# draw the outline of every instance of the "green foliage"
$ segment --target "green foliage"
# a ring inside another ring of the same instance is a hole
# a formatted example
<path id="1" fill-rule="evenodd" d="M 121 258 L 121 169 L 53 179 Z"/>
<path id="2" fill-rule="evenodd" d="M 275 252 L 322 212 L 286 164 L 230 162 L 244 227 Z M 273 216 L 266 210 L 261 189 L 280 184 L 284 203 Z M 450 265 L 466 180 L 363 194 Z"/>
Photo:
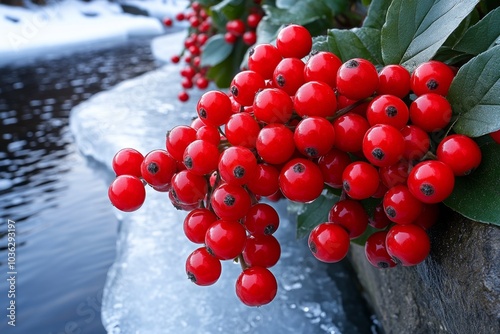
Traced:
<path id="1" fill-rule="evenodd" d="M 301 211 L 298 216 L 297 223 L 297 229 L 296 233 L 298 238 L 302 238 L 308 235 L 311 230 L 316 226 L 323 222 L 327 222 L 328 214 L 333 205 L 339 200 L 338 196 L 331 193 L 327 195 L 322 195 L 312 202 L 306 205 L 303 205 Z"/>
<path id="2" fill-rule="evenodd" d="M 218 64 L 223 62 L 229 55 L 233 50 L 233 45 L 226 43 L 223 35 L 218 34 L 211 37 L 206 43 L 204 47 L 204 55 L 201 60 L 201 66 L 214 66 Z"/>
<path id="3" fill-rule="evenodd" d="M 482 156 L 482 161 L 480 166 L 469 176 L 456 178 L 454 191 L 449 198 L 444 201 L 444 204 L 468 218 L 476 221 L 495 224 L 500 226 L 500 152 L 499 145 L 493 142 L 481 146 Z"/>

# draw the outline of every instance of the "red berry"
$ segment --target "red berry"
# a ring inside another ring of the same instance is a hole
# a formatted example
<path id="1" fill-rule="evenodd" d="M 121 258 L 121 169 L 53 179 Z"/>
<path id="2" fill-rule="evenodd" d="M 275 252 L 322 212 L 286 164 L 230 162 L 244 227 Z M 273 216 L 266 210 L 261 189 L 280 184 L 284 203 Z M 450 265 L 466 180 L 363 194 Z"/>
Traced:
<path id="1" fill-rule="evenodd" d="M 305 64 L 299 59 L 293 58 L 285 58 L 279 62 L 275 69 L 273 73 L 273 82 L 274 86 L 283 90 L 291 96 L 294 95 L 299 88 L 301 86 L 305 83 L 304 74 L 304 68 Z"/>
<path id="2" fill-rule="evenodd" d="M 145 157 L 138 151 L 132 148 L 125 148 L 118 151 L 114 156 L 112 162 L 112 167 L 114 171 L 117 176 L 122 175 L 130 175 L 138 177 L 141 177 L 141 164 Z"/>
<path id="3" fill-rule="evenodd" d="M 230 184 L 241 185 L 247 184 L 253 178 L 257 168 L 257 161 L 254 155 L 250 149 L 240 146 L 232 146 L 223 151 L 218 162 L 218 168 L 219 174 L 225 182 Z"/>
<path id="4" fill-rule="evenodd" d="M 238 113 L 232 115 L 228 121 L 225 126 L 225 134 L 228 141 L 234 146 L 240 146 L 248 148 L 255 148 L 257 138 L 260 131 L 260 127 L 256 120 L 248 113 Z"/>
<path id="5" fill-rule="evenodd" d="M 248 70 L 249 71 L 243 71 L 236 74 L 231 83 L 230 88 L 231 93 L 235 100 L 237 102 L 241 105 L 246 106 L 253 106 L 255 96 L 258 91 L 265 88 L 265 83 L 264 79 L 261 75 L 256 72 Z"/>
<path id="6" fill-rule="evenodd" d="M 182 21 L 186 18 L 185 17 L 184 13 L 181 12 L 177 14 L 176 15 L 175 17 L 177 21 Z"/>
<path id="7" fill-rule="evenodd" d="M 276 295 L 278 287 L 276 279 L 272 273 L 266 268 L 255 266 L 244 270 L 237 279 L 236 284 L 236 293 L 239 299 L 247 306 L 261 306 L 270 303 Z"/>
<path id="8" fill-rule="evenodd" d="M 441 62 L 432 60 L 419 65 L 412 74 L 411 79 L 411 90 L 418 96 L 429 93 L 433 93 L 446 96 L 452 81 L 455 75 L 449 66 Z"/>
<path id="9" fill-rule="evenodd" d="M 145 181 L 152 186 L 157 187 L 163 187 L 170 184 L 172 176 L 173 176 L 177 169 L 176 163 L 174 159 L 169 155 L 167 151 L 163 150 L 153 150 L 146 155 L 141 165 L 141 174 Z"/>
<path id="10" fill-rule="evenodd" d="M 404 266 L 411 266 L 416 265 L 424 261 L 430 253 L 430 241 L 428 236 L 424 229 L 419 226 L 412 224 L 406 225 L 394 225 L 389 231 L 386 237 L 386 247 L 390 256 L 400 262 Z"/>
<path id="11" fill-rule="evenodd" d="M 215 127 L 205 125 L 200 121 L 202 125 L 202 126 L 197 129 L 196 132 L 197 139 L 206 141 L 216 146 L 220 143 L 221 136 L 217 128 Z"/>
<path id="12" fill-rule="evenodd" d="M 445 137 L 440 143 L 436 151 L 437 159 L 448 165 L 452 169 L 455 176 L 463 176 L 469 174 L 479 166 L 482 156 L 480 148 L 474 140 L 464 135 L 459 134 L 455 134 Z"/>
<path id="13" fill-rule="evenodd" d="M 335 133 L 333 125 L 329 121 L 322 117 L 312 116 L 301 120 L 296 127 L 294 133 L 294 141 L 297 148 L 302 154 L 312 158 L 316 158 L 327 154 L 333 147 L 335 140 Z"/>
<path id="14" fill-rule="evenodd" d="M 406 160 L 401 160 L 396 163 L 392 165 L 388 166 L 380 167 L 379 170 L 379 174 L 381 182 L 388 188 L 391 188 L 397 185 L 406 185 L 407 179 L 409 174 L 410 166 Z"/>
<path id="15" fill-rule="evenodd" d="M 276 47 L 270 44 L 259 44 L 250 49 L 249 53 L 248 64 L 249 69 L 258 73 L 265 79 L 267 80 L 272 78 L 275 69 L 282 59 L 281 55 Z"/>
<path id="16" fill-rule="evenodd" d="M 304 69 L 304 77 L 306 81 L 318 81 L 323 82 L 333 88 L 337 87 L 336 86 L 336 75 L 331 74 L 336 73 L 342 64 L 342 61 L 334 54 L 330 52 L 318 52 L 310 57 L 307 62 Z"/>
<path id="17" fill-rule="evenodd" d="M 328 216 L 328 221 L 329 221 L 342 227 L 348 232 L 350 239 L 356 238 L 362 235 L 368 226 L 368 217 L 362 205 L 357 201 L 348 199 L 337 201 L 330 210 Z"/>
<path id="18" fill-rule="evenodd" d="M 403 66 L 399 65 L 386 65 L 379 73 L 379 85 L 377 89 L 378 95 L 390 94 L 398 97 L 402 99 L 407 96 L 410 91 L 410 73 Z"/>
<path id="19" fill-rule="evenodd" d="M 172 178 L 172 188 L 170 192 L 175 199 L 179 202 L 185 204 L 196 204 L 203 200 L 207 193 L 208 189 L 208 185 L 206 180 L 203 176 L 197 175 L 187 170 L 183 170 L 176 174 Z"/>
<path id="20" fill-rule="evenodd" d="M 366 113 L 367 120 L 371 126 L 378 124 L 385 124 L 390 125 L 399 130 L 405 126 L 409 119 L 409 110 L 406 104 L 399 98 L 393 95 L 379 95 L 372 100 L 368 106 Z"/>
<path id="21" fill-rule="evenodd" d="M 354 58 L 342 64 L 337 73 L 337 88 L 340 94 L 354 100 L 360 100 L 371 96 L 376 90 L 378 86 L 378 74 L 374 65 L 367 60 L 360 58 Z"/>
<path id="22" fill-rule="evenodd" d="M 177 55 L 175 55 L 171 57 L 171 62 L 175 64 L 179 63 L 180 59 L 181 58 Z"/>
<path id="23" fill-rule="evenodd" d="M 205 239 L 205 235 L 208 228 L 211 224 L 217 220 L 217 216 L 211 211 L 205 208 L 198 208 L 189 212 L 185 218 L 183 224 L 183 229 L 186 236 L 191 242 L 196 243 L 204 243 Z"/>
<path id="24" fill-rule="evenodd" d="M 273 88 L 267 88 L 259 92 L 258 92 L 254 100 L 253 107 L 254 115 L 257 120 L 264 123 L 285 123 L 289 121 L 292 116 L 294 104 L 290 96 L 281 89 Z"/>
<path id="25" fill-rule="evenodd" d="M 238 221 L 224 220 L 216 220 L 207 230 L 205 238 L 205 243 L 209 252 L 219 259 L 224 260 L 234 259 L 240 255 L 244 249 L 247 237 L 246 236 L 246 232 L 244 228 Z"/>
<path id="26" fill-rule="evenodd" d="M 236 41 L 238 37 L 232 33 L 231 32 L 227 32 L 224 34 L 224 38 L 226 42 L 226 43 L 230 44 L 234 44 Z"/>
<path id="27" fill-rule="evenodd" d="M 379 186 L 379 182 L 378 171 L 370 164 L 362 161 L 358 161 L 352 163 L 345 168 L 342 176 L 343 184 L 343 188 L 349 197 L 360 200 L 371 197 L 377 190 Z"/>
<path id="28" fill-rule="evenodd" d="M 349 249 L 350 239 L 348 234 L 342 226 L 327 222 L 326 223 L 322 223 L 315 227 L 311 232 L 308 239 L 308 244 L 311 251 L 317 259 L 323 262 L 331 263 L 338 262 L 346 256 Z"/>
<path id="29" fill-rule="evenodd" d="M 279 184 L 278 180 L 279 176 L 279 171 L 273 166 L 263 163 L 257 165 L 257 168 L 253 179 L 247 185 L 248 189 L 255 195 L 264 196 L 269 196 L 275 194 L 279 189 Z"/>
<path id="30" fill-rule="evenodd" d="M 236 20 L 231 20 L 226 23 L 226 30 L 230 33 L 236 36 L 240 36 L 244 34 L 246 28 L 244 22 L 240 19 L 234 19 Z"/>
<path id="31" fill-rule="evenodd" d="M 268 268 L 274 266 L 278 261 L 280 257 L 281 253 L 281 249 L 280 245 L 278 241 L 274 236 L 270 235 L 259 235 L 248 237 L 245 248 L 242 254 L 246 264 L 252 267 L 257 266 Z"/>
<path id="32" fill-rule="evenodd" d="M 183 155 L 186 148 L 190 143 L 197 139 L 196 136 L 196 130 L 188 126 L 182 125 L 173 128 L 167 133 L 166 140 L 166 147 L 168 152 L 175 160 L 183 162 Z"/>
<path id="33" fill-rule="evenodd" d="M 219 152 L 217 146 L 207 141 L 203 140 L 196 140 L 189 144 L 186 148 L 183 157 L 183 162 L 187 169 L 192 172 L 199 175 L 203 175 L 212 173 L 217 167 L 219 155 Z"/>
<path id="34" fill-rule="evenodd" d="M 426 203 L 438 203 L 443 201 L 450 195 L 453 190 L 454 184 L 454 177 L 453 170 L 447 165 L 442 162 L 433 160 L 435 161 L 424 161 L 416 165 L 410 172 L 407 183 L 410 191 L 419 201 Z"/>
<path id="35" fill-rule="evenodd" d="M 209 84 L 209 80 L 205 77 L 199 77 L 196 81 L 195 83 L 198 89 L 205 89 L 207 88 Z"/>
<path id="36" fill-rule="evenodd" d="M 248 27 L 253 29 L 257 28 L 258 25 L 262 18 L 262 15 L 254 13 L 250 14 L 249 14 L 247 18 L 247 23 Z"/>
<path id="37" fill-rule="evenodd" d="M 397 264 L 390 256 L 387 251 L 386 245 L 386 241 L 387 231 L 379 231 L 370 235 L 366 241 L 365 246 L 365 253 L 366 257 L 370 264 L 377 268 L 388 268 L 395 267 Z"/>
<path id="38" fill-rule="evenodd" d="M 494 141 L 499 144 L 500 144 L 500 128 L 499 130 L 489 133 L 489 134 Z"/>
<path id="39" fill-rule="evenodd" d="M 437 221 L 439 217 L 439 205 L 437 204 L 422 204 L 422 209 L 420 214 L 414 222 L 414 224 L 418 225 L 426 230 L 432 227 Z"/>
<path id="40" fill-rule="evenodd" d="M 300 158 L 296 158 L 289 161 L 282 169 L 279 178 L 280 189 L 285 197 L 292 201 L 303 202 L 303 203 L 312 201 L 320 195 L 323 189 L 323 179 L 320 168 L 314 163 L 308 160 Z"/>
<path id="41" fill-rule="evenodd" d="M 450 103 L 443 96 L 432 93 L 428 93 L 420 96 L 410 105 L 410 118 L 412 123 L 427 132 L 433 132 L 442 129 L 448 125 L 452 116 L 452 109 Z"/>
<path id="42" fill-rule="evenodd" d="M 383 124 L 379 124 L 371 127 L 366 133 L 363 140 L 362 147 L 364 155 L 369 162 L 376 166 L 382 167 L 383 166 L 389 166 L 394 164 L 400 160 L 404 151 L 404 138 L 398 129 L 390 125 Z"/>
<path id="43" fill-rule="evenodd" d="M 213 210 L 219 218 L 227 220 L 238 220 L 244 217 L 247 213 L 251 206 L 251 198 L 247 191 L 241 186 L 224 183 L 215 189 L 212 194 L 210 201 Z"/>
<path id="44" fill-rule="evenodd" d="M 275 209 L 271 206 L 265 203 L 257 203 L 250 208 L 244 218 L 243 222 L 245 227 L 250 234 L 255 235 L 269 235 L 274 233 L 278 229 L 279 225 L 279 216 Z"/>
<path id="45" fill-rule="evenodd" d="M 348 154 L 334 148 L 326 154 L 319 158 L 317 163 L 323 175 L 324 183 L 334 188 L 338 189 L 342 188 L 342 174 L 344 170 L 351 162 L 351 160 Z"/>
<path id="46" fill-rule="evenodd" d="M 229 119 L 232 114 L 232 108 L 231 101 L 227 95 L 222 92 L 218 91 L 210 91 L 203 94 L 199 100 L 197 104 L 197 112 L 199 117 L 206 125 L 218 127 L 226 123 Z"/>
<path id="47" fill-rule="evenodd" d="M 362 144 L 365 134 L 370 127 L 367 120 L 363 117 L 357 114 L 349 113 L 339 117 L 333 123 L 335 134 L 335 147 L 345 152 L 358 152 L 362 150 Z"/>
<path id="48" fill-rule="evenodd" d="M 293 136 L 293 132 L 284 125 L 282 124 L 269 124 L 262 128 L 257 138 L 256 145 L 257 153 L 265 162 L 273 164 L 280 164 L 289 160 L 295 151 L 295 146 Z"/>
<path id="49" fill-rule="evenodd" d="M 293 102 L 294 108 L 298 115 L 302 117 L 312 116 L 329 117 L 334 115 L 337 108 L 337 105 L 335 93 L 331 87 L 324 83 L 316 81 L 310 81 L 299 87 L 295 94 Z"/>
<path id="50" fill-rule="evenodd" d="M 257 36 L 255 32 L 256 31 L 246 31 L 243 35 L 242 40 L 243 38 L 243 42 L 247 45 L 250 46 L 255 44 L 257 40 Z"/>
<path id="51" fill-rule="evenodd" d="M 302 58 L 309 54 L 311 50 L 312 46 L 312 38 L 308 30 L 304 27 L 299 25 L 291 24 L 280 30 L 276 39 L 276 45 L 282 56 L 286 58 Z"/>
<path id="52" fill-rule="evenodd" d="M 422 210 L 422 203 L 412 195 L 408 188 L 404 185 L 396 185 L 387 191 L 383 199 L 384 211 L 390 220 L 399 224 L 409 224 L 414 222 L 420 214 Z"/>
<path id="53" fill-rule="evenodd" d="M 113 206 L 122 211 L 129 212 L 134 211 L 140 208 L 144 202 L 146 194 L 143 183 L 138 177 L 129 175 L 119 175 L 111 184 L 108 189 L 108 196 Z"/>
<path id="54" fill-rule="evenodd" d="M 183 91 L 182 91 L 178 93 L 178 98 L 181 102 L 185 102 L 189 100 L 189 94 L 187 92 Z"/>
<path id="55" fill-rule="evenodd" d="M 194 283 L 201 286 L 206 286 L 214 284 L 219 278 L 221 274 L 222 268 L 220 261 L 209 253 L 205 247 L 201 247 L 192 252 L 187 258 L 185 267 L 188 278 Z"/>
<path id="56" fill-rule="evenodd" d="M 414 125 L 407 125 L 401 129 L 401 133 L 404 139 L 405 147 L 403 154 L 403 158 L 409 161 L 417 161 L 421 159 L 429 150 L 430 146 L 430 139 L 428 134 L 423 130 L 419 127 Z"/>
<path id="57" fill-rule="evenodd" d="M 374 210 L 373 215 L 369 220 L 369 224 L 373 227 L 379 229 L 384 229 L 392 223 L 392 222 L 387 216 L 384 210 L 382 203 L 381 203 L 376 206 Z"/>

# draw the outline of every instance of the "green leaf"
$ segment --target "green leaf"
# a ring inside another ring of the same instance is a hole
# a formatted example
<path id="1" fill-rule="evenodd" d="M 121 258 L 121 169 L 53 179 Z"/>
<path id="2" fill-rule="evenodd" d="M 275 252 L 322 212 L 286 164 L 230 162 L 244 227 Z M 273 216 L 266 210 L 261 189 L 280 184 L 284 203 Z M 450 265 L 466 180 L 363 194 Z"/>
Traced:
<path id="1" fill-rule="evenodd" d="M 296 232 L 297 238 L 302 238 L 308 235 L 312 229 L 321 223 L 326 222 L 328 218 L 328 214 L 333 205 L 339 200 L 338 196 L 331 194 L 326 195 L 322 195 L 312 202 L 303 205 L 303 210 L 299 214 L 297 220 L 297 230 Z"/>
<path id="2" fill-rule="evenodd" d="M 499 145 L 495 143 L 490 143 L 485 145 L 481 146 L 482 156 L 482 161 L 480 166 L 471 175 L 464 177 L 457 177 L 455 183 L 454 192 L 444 202 L 444 204 L 466 217 L 475 221 L 494 224 L 500 226 L 500 152 Z"/>
<path id="3" fill-rule="evenodd" d="M 215 82 L 216 85 L 220 88 L 228 88 L 234 76 L 240 69 L 240 63 L 243 56 L 248 47 L 244 44 L 241 39 L 234 44 L 233 49 L 231 53 L 225 60 L 218 64 L 214 66 L 210 67 L 207 73 L 207 77 Z"/>
<path id="4" fill-rule="evenodd" d="M 447 97 L 452 106 L 453 112 L 458 117 L 453 127 L 455 132 L 467 135 L 471 137 L 477 137 L 500 129 L 500 46 L 497 46 L 471 59 L 466 65 L 462 66 L 454 79 L 449 90 Z"/>
<path id="5" fill-rule="evenodd" d="M 343 30 L 335 29 L 329 30 L 326 36 L 321 36 L 315 39 L 313 49 L 323 51 L 329 51 L 336 54 L 344 62 L 353 58 L 363 58 L 371 61 L 375 64 L 382 64 L 382 60 L 380 42 L 380 31 L 376 29 L 363 27 L 361 28 L 354 28 L 350 30 Z"/>
<path id="6" fill-rule="evenodd" d="M 388 8 L 386 21 L 381 32 L 382 56 L 385 64 L 401 64 L 411 72 L 420 64 L 431 59 L 448 37 L 459 25 L 464 18 L 472 11 L 479 0 L 448 0 L 444 1 L 438 0 L 421 1 L 413 0 L 394 0 Z"/>
<path id="7" fill-rule="evenodd" d="M 367 15 L 363 23 L 363 27 L 378 29 L 380 30 L 385 22 L 387 11 L 392 0 L 374 0 L 369 7 Z"/>
<path id="8" fill-rule="evenodd" d="M 208 39 L 203 49 L 201 56 L 201 66 L 214 66 L 221 63 L 223 61 L 229 56 L 233 49 L 233 45 L 226 42 L 222 34 L 217 34 Z"/>
<path id="9" fill-rule="evenodd" d="M 323 1 L 313 0 L 298 0 L 291 8 L 279 8 L 266 5 L 262 6 L 268 16 L 271 23 L 275 25 L 279 25 L 293 23 L 301 25 L 305 25 L 320 19 L 331 19 L 333 16 L 331 11 L 327 5 Z"/>
<path id="10" fill-rule="evenodd" d="M 276 7 L 284 9 L 292 7 L 296 2 L 296 0 L 276 0 Z"/>
<path id="11" fill-rule="evenodd" d="M 458 43 L 454 47 L 453 49 L 470 54 L 477 55 L 485 51 L 497 43 L 500 37 L 500 7 L 489 13 L 479 22 L 468 29 Z"/>
<path id="12" fill-rule="evenodd" d="M 239 19 L 243 15 L 245 8 L 245 0 L 224 0 L 218 4 L 211 7 L 212 13 L 222 13 L 227 20 Z"/>
<path id="13" fill-rule="evenodd" d="M 370 235 L 371 235 L 375 232 L 379 231 L 381 230 L 376 229 L 370 225 L 368 225 L 366 229 L 361 236 L 351 240 L 351 242 L 358 245 L 363 246 L 365 245 L 366 241 Z"/>

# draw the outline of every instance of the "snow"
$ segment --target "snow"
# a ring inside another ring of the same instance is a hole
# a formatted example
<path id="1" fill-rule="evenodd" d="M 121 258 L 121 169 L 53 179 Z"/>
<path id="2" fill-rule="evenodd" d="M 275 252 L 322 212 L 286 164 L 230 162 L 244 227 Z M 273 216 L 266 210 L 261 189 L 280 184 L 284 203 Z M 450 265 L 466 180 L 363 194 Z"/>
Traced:
<path id="1" fill-rule="evenodd" d="M 224 261 L 221 279 L 211 287 L 198 287 L 189 281 L 185 273 L 185 258 L 199 246 L 189 242 L 183 233 L 182 222 L 186 213 L 173 208 L 166 193 L 157 193 L 148 187 L 146 202 L 138 211 L 131 213 L 115 212 L 121 221 L 117 241 L 117 257 L 109 271 L 104 291 L 102 310 L 103 324 L 109 333 L 361 333 L 355 328 L 364 321 L 361 308 L 350 310 L 355 314 L 353 322 L 346 316 L 344 300 L 352 291 L 339 287 L 326 268 L 332 268 L 336 276 L 349 280 L 346 272 L 319 262 L 311 255 L 304 240 L 295 240 L 295 226 L 284 201 L 276 204 L 282 221 L 276 235 L 282 246 L 282 255 L 279 263 L 271 269 L 278 279 L 279 293 L 271 304 L 257 308 L 249 308 L 238 300 L 234 291 L 235 280 L 242 269 L 230 261 Z M 188 103 L 182 104 L 175 98 L 180 86 L 179 65 L 169 64 L 160 69 L 123 83 L 108 91 L 100 93 L 73 109 L 70 121 L 71 129 L 80 150 L 85 154 L 107 166 L 111 170 L 110 163 L 115 152 L 124 147 L 133 147 L 145 154 L 150 150 L 164 147 L 165 132 L 176 125 L 188 124 L 195 113 L 195 104 L 202 92 L 194 90 Z M 179 36 L 172 35 L 165 43 L 172 45 Z"/>
<path id="2" fill-rule="evenodd" d="M 124 40 L 132 36 L 160 35 L 166 31 L 160 20 L 166 15 L 172 16 L 186 7 L 186 1 L 160 0 L 138 1 L 127 1 L 128 4 L 147 10 L 150 16 L 142 16 L 125 13 L 117 3 L 112 3 L 105 0 L 97 0 L 90 2 L 83 2 L 75 0 L 57 0 L 46 6 L 38 6 L 32 5 L 28 8 L 23 8 L 0 5 L 0 66 L 4 65 L 42 54 L 48 51 L 66 50 L 84 45 L 100 43 L 104 44 Z"/>

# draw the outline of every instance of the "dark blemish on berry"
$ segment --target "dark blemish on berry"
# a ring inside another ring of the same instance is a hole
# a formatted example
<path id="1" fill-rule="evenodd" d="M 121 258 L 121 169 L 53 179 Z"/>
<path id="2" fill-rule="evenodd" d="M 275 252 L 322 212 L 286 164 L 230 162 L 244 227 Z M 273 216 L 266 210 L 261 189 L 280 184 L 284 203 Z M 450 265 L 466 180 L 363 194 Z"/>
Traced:
<path id="1" fill-rule="evenodd" d="M 386 109 L 386 113 L 388 117 L 395 117 L 397 114 L 397 108 L 393 106 L 388 106 Z"/>
<path id="2" fill-rule="evenodd" d="M 231 89 L 230 89 L 233 96 L 237 97 L 239 92 L 237 87 L 233 85 L 232 87 L 231 85 Z"/>
<path id="3" fill-rule="evenodd" d="M 305 167 L 302 163 L 298 163 L 293 166 L 293 171 L 296 173 L 303 173 L 305 171 Z"/>
<path id="4" fill-rule="evenodd" d="M 264 233 L 265 235 L 269 235 L 273 234 L 276 230 L 275 226 L 271 224 L 267 225 L 264 229 Z"/>
<path id="5" fill-rule="evenodd" d="M 184 164 L 188 169 L 192 169 L 193 165 L 193 162 L 191 157 L 190 156 L 186 156 L 184 160 Z"/>
<path id="6" fill-rule="evenodd" d="M 382 160 L 383 159 L 385 155 L 382 149 L 378 148 L 376 148 L 371 152 L 373 157 L 378 160 Z"/>
<path id="7" fill-rule="evenodd" d="M 348 181 L 344 181 L 343 184 L 343 189 L 348 192 L 350 191 L 350 186 Z"/>
<path id="8" fill-rule="evenodd" d="M 305 151 L 306 155 L 308 155 L 310 157 L 317 157 L 318 153 L 318 151 L 314 148 L 306 148 Z"/>
<path id="9" fill-rule="evenodd" d="M 422 193 L 426 196 L 431 196 L 433 195 L 435 191 L 433 186 L 429 184 L 422 184 L 420 188 L 421 193 Z"/>
<path id="10" fill-rule="evenodd" d="M 431 80 L 427 81 L 426 85 L 428 89 L 432 91 L 433 90 L 437 89 L 439 85 L 437 81 L 433 79 L 429 79 Z"/>
<path id="11" fill-rule="evenodd" d="M 207 113 L 205 109 L 204 108 L 200 108 L 199 113 L 200 117 L 204 119 L 207 117 Z"/>
<path id="12" fill-rule="evenodd" d="M 187 272 L 188 279 L 194 283 L 196 283 L 196 278 L 194 274 L 190 272 Z"/>
<path id="13" fill-rule="evenodd" d="M 394 208 L 390 206 L 388 206 L 385 210 L 386 213 L 389 218 L 394 218 L 396 216 L 396 212 Z"/>
<path id="14" fill-rule="evenodd" d="M 276 81 L 278 85 L 278 86 L 283 87 L 285 86 L 285 79 L 283 75 L 281 74 L 279 74 L 276 79 Z"/>
<path id="15" fill-rule="evenodd" d="M 232 206 L 234 205 L 236 200 L 235 200 L 234 196 L 233 196 L 229 194 L 227 195 L 226 195 L 223 201 L 226 206 Z"/>
<path id="16" fill-rule="evenodd" d="M 249 50 L 249 55 L 250 57 L 254 54 L 255 50 L 254 46 L 253 48 L 252 46 Z"/>
<path id="17" fill-rule="evenodd" d="M 156 162 L 152 162 L 148 164 L 147 169 L 149 173 L 154 175 L 155 174 L 159 171 L 159 167 L 157 163 Z"/>
<path id="18" fill-rule="evenodd" d="M 390 267 L 390 265 L 386 262 L 378 262 L 377 264 L 378 268 L 382 268 L 382 269 Z"/>
<path id="19" fill-rule="evenodd" d="M 312 253 L 315 253 L 313 254 L 317 253 L 317 248 L 314 242 L 310 242 L 312 243 L 309 243 L 309 247 Z"/>
<path id="20" fill-rule="evenodd" d="M 357 68 L 359 66 L 359 62 L 353 59 L 354 60 L 350 60 L 345 64 L 347 68 Z"/>
<path id="21" fill-rule="evenodd" d="M 240 178 L 244 177 L 245 173 L 245 169 L 244 168 L 240 166 L 236 166 L 233 171 L 233 174 L 236 178 Z"/>

